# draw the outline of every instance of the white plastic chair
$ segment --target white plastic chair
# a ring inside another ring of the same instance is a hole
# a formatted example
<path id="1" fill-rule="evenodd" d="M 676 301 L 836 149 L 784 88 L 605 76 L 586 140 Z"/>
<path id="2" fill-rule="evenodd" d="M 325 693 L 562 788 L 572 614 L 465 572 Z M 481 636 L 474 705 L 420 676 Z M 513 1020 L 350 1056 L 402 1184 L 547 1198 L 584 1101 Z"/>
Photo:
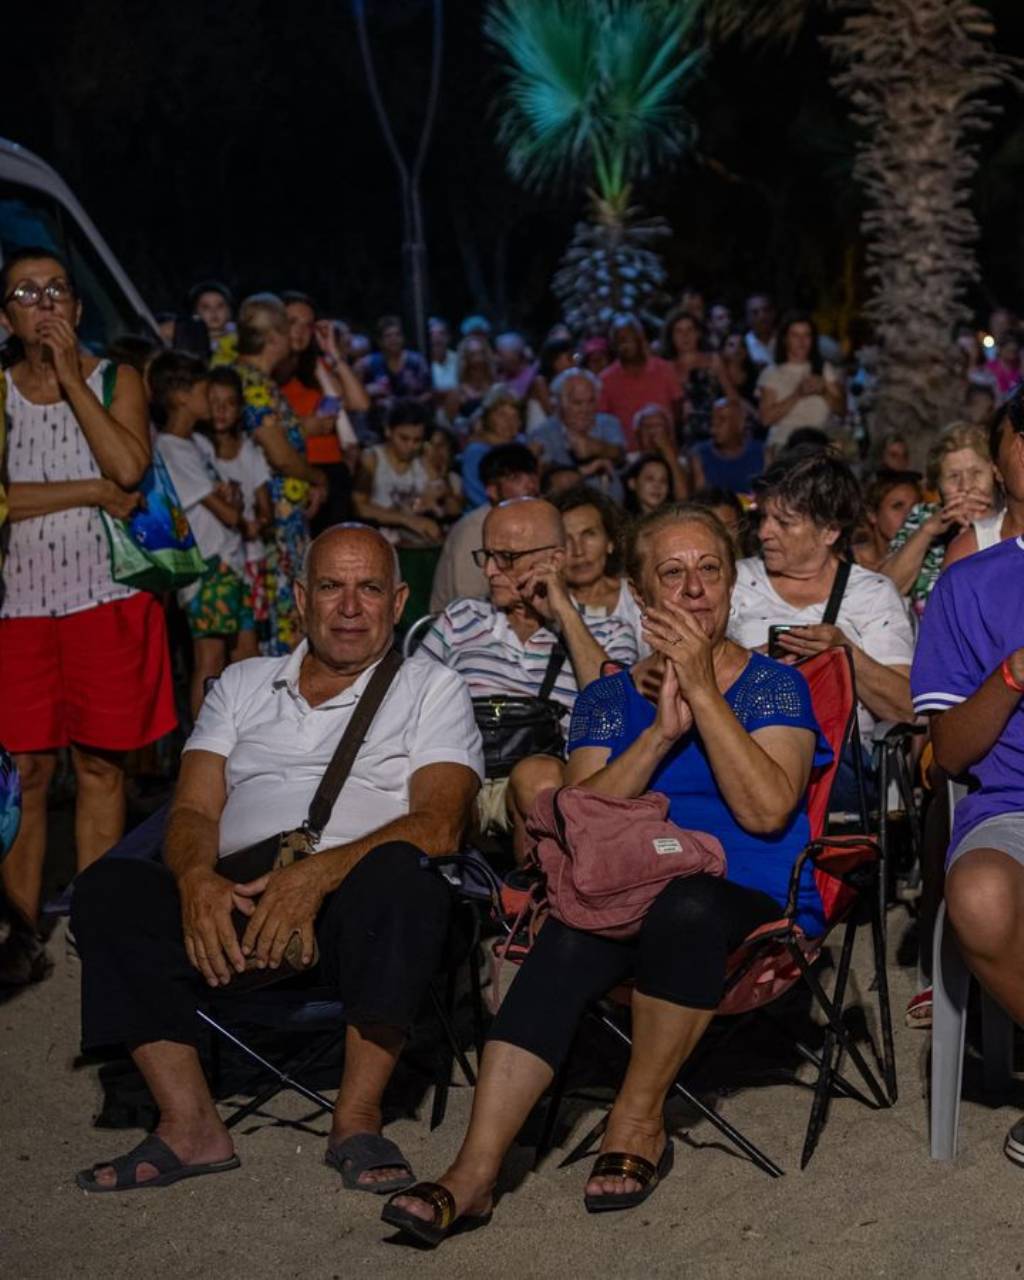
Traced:
<path id="1" fill-rule="evenodd" d="M 971 977 L 961 954 L 953 930 L 946 925 L 946 908 L 943 902 L 936 918 L 933 955 L 933 1016 L 931 1053 L 930 1142 L 932 1159 L 951 1160 L 956 1157 L 962 1082 L 967 1008 Z M 986 1090 L 995 1093 L 1007 1091 L 1013 1078 L 1014 1025 L 1010 1017 L 987 992 L 982 991 L 982 1040 L 984 1083 Z M 966 787 L 950 781 L 949 787 L 951 815 L 957 801 L 966 793 Z"/>

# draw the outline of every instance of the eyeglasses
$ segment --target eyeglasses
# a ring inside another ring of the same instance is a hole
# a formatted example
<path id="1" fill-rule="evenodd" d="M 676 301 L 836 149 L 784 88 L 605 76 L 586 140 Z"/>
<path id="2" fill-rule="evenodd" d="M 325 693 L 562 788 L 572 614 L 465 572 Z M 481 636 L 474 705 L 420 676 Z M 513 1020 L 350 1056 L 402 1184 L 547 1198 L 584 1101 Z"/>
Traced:
<path id="1" fill-rule="evenodd" d="M 506 571 L 511 570 L 522 557 L 550 549 L 556 549 L 560 544 L 547 544 L 542 546 L 519 551 L 480 548 L 473 551 L 472 556 L 474 562 L 478 568 L 485 568 L 488 560 L 493 559 L 499 570 Z"/>
<path id="2" fill-rule="evenodd" d="M 21 281 L 4 300 L 4 306 L 13 300 L 26 309 L 38 306 L 44 295 L 54 304 L 70 301 L 74 295 L 71 284 L 66 279 L 58 278 L 48 282 L 45 286 L 41 286 L 30 280 Z"/>

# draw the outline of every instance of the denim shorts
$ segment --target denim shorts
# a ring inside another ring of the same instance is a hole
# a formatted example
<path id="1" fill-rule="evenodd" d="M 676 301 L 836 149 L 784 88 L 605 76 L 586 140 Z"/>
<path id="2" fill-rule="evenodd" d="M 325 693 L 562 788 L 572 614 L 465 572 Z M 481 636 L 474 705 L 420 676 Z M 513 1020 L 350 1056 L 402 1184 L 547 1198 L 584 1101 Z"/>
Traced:
<path id="1" fill-rule="evenodd" d="M 1024 866 L 1024 812 L 1011 812 L 987 818 L 975 826 L 960 840 L 947 859 L 947 871 L 962 855 L 977 849 L 994 849 L 1005 853 L 1020 864 Z"/>

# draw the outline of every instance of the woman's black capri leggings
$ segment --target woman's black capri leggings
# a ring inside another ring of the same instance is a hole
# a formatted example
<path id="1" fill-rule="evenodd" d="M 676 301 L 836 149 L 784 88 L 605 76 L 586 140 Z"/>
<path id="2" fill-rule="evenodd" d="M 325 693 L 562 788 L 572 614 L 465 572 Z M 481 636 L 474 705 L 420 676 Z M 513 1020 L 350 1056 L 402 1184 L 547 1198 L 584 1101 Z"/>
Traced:
<path id="1" fill-rule="evenodd" d="M 655 899 L 636 938 L 619 942 L 571 928 L 552 918 L 547 920 L 500 1007 L 489 1038 L 510 1043 L 535 1054 L 557 1070 L 565 1058 L 587 1005 L 630 977 L 639 993 L 688 1008 L 715 1009 L 722 998 L 727 956 L 753 930 L 782 916 L 782 907 L 766 893 L 703 873 L 670 882 Z"/>

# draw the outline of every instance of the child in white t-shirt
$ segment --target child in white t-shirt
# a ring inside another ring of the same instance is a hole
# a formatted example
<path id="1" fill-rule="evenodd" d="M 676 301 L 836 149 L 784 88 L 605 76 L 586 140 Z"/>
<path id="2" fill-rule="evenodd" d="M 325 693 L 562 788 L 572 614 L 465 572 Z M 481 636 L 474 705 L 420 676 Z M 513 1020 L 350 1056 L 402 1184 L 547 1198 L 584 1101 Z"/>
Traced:
<path id="1" fill-rule="evenodd" d="M 210 418 L 209 373 L 203 362 L 183 352 L 166 351 L 155 358 L 149 371 L 152 416 L 159 430 L 155 446 L 166 465 L 207 568 L 200 581 L 180 590 L 178 599 L 185 612 L 193 642 L 194 661 L 190 690 L 190 708 L 195 717 L 203 701 L 206 680 L 220 675 L 228 660 L 257 655 L 250 593 L 244 575 L 242 496 L 238 487 L 220 476 L 194 434 L 198 422 Z"/>
<path id="2" fill-rule="evenodd" d="M 266 546 L 265 539 L 274 518 L 269 486 L 270 472 L 263 450 L 242 432 L 243 390 L 237 373 L 232 368 L 216 368 L 210 372 L 209 385 L 210 412 L 207 430 L 196 438 L 222 480 L 237 485 L 242 497 L 242 516 L 241 529 L 244 540 L 244 574 L 252 596 L 253 614 L 257 628 L 268 621 Z"/>

